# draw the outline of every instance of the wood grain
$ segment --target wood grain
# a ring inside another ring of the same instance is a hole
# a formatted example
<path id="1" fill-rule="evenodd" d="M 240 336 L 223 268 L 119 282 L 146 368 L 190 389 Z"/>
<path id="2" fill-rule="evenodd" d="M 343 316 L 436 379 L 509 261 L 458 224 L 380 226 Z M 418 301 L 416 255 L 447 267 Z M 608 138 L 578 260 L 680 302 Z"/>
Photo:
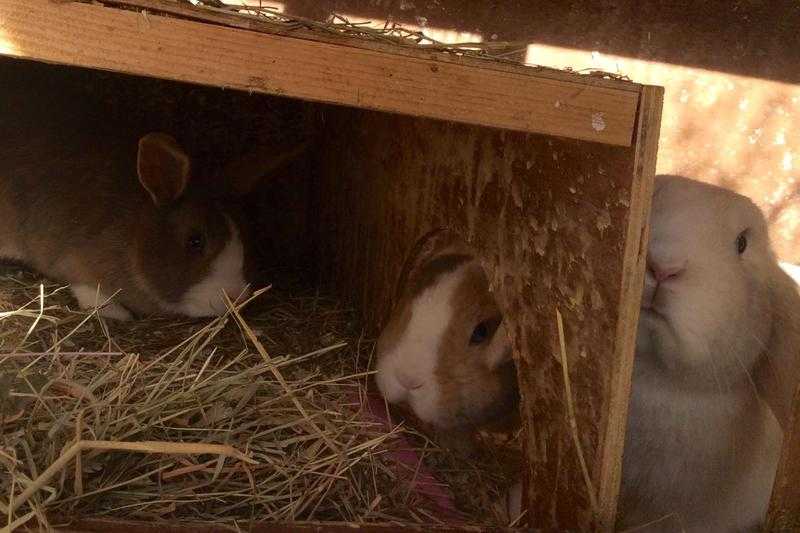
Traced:
<path id="1" fill-rule="evenodd" d="M 240 29 L 82 3 L 54 3 L 47 0 L 1 0 L 0 5 L 0 54 L 16 57 L 231 88 L 356 107 L 529 132 L 534 132 L 615 145 L 630 146 L 639 94 L 628 83 L 605 80 L 602 85 L 575 74 L 573 82 L 540 75 L 531 67 L 531 75 L 436 60 L 435 54 L 428 59 Z"/>
<path id="2" fill-rule="evenodd" d="M 646 261 L 649 232 L 649 218 L 654 182 L 664 89 L 660 87 L 644 86 L 637 116 L 636 142 L 633 179 L 630 190 L 630 210 L 628 216 L 623 258 L 622 284 L 620 290 L 619 318 L 616 331 L 616 342 L 609 391 L 609 406 L 606 414 L 605 433 L 601 438 L 600 479 L 598 499 L 600 529 L 610 532 L 614 530 L 621 476 L 622 463 L 638 321 Z"/>
<path id="3" fill-rule="evenodd" d="M 332 110 L 324 118 L 330 133 L 319 162 L 318 219 L 318 261 L 325 285 L 359 306 L 366 325 L 376 330 L 383 324 L 392 303 L 398 277 L 410 250 L 433 229 L 448 228 L 465 237 L 481 255 L 511 332 L 519 370 L 527 459 L 529 524 L 545 530 L 596 530 L 614 522 L 633 349 L 632 331 L 638 309 L 645 227 L 658 131 L 658 91 L 648 94 L 638 123 L 641 146 L 627 148 L 406 117 L 387 123 L 379 113 Z M 569 426 L 555 315 L 556 307 L 564 317 L 569 374 L 580 443 L 598 504 L 594 509 Z"/>
<path id="4" fill-rule="evenodd" d="M 767 524 L 764 531 L 771 532 L 796 531 L 800 530 L 800 386 L 795 393 L 793 403 L 793 411 L 785 430 L 781 458 L 778 465 L 774 487 L 767 518 Z"/>
<path id="5" fill-rule="evenodd" d="M 390 54 L 470 66 L 483 69 L 521 74 L 526 76 L 535 73 L 537 77 L 572 82 L 576 81 L 576 73 L 545 66 L 520 64 L 514 61 L 498 61 L 488 58 L 440 52 L 425 46 L 400 46 L 382 41 L 359 38 L 342 33 L 323 31 L 305 26 L 300 22 L 289 25 L 275 22 L 263 17 L 232 12 L 228 9 L 214 8 L 207 5 L 197 6 L 186 3 L 175 3 L 175 0 L 93 0 L 102 4 L 123 7 L 180 17 L 185 19 L 211 23 L 259 32 L 382 52 Z M 597 75 L 581 74 L 578 79 L 587 85 L 639 92 L 640 88 L 639 84 Z"/>

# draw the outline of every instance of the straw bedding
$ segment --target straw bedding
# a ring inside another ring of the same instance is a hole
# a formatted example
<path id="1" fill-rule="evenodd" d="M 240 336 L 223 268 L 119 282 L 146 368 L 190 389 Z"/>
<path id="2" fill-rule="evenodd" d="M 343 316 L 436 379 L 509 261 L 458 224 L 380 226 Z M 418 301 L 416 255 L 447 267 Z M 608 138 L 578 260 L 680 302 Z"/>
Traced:
<path id="1" fill-rule="evenodd" d="M 351 311 L 301 285 L 266 290 L 246 305 L 232 305 L 227 316 L 207 321 L 154 318 L 128 323 L 105 322 L 94 313 L 77 312 L 65 287 L 40 281 L 35 274 L 12 267 L 0 267 L 0 446 L 0 509 L 11 525 L 52 524 L 79 517 L 107 517 L 152 520 L 203 520 L 242 528 L 249 521 L 284 521 L 305 520 L 388 523 L 437 523 L 442 511 L 415 489 L 413 478 L 392 460 L 392 451 L 403 438 L 415 445 L 426 466 L 438 476 L 469 523 L 499 524 L 507 520 L 497 503 L 507 484 L 508 466 L 502 459 L 517 443 L 492 441 L 479 457 L 460 456 L 444 450 L 403 424 L 383 425 L 365 414 L 372 343 L 362 337 Z"/>
<path id="2" fill-rule="evenodd" d="M 388 424 L 368 410 L 374 402 L 370 373 L 373 341 L 364 337 L 353 312 L 293 278 L 259 294 L 252 302 L 234 304 L 227 315 L 215 320 L 197 321 L 156 317 L 127 323 L 104 321 L 96 314 L 77 311 L 68 289 L 18 267 L 0 267 L 0 532 L 22 526 L 53 525 L 80 518 L 98 517 L 152 521 L 205 521 L 244 530 L 251 521 L 317 521 L 436 524 L 443 521 L 487 525 L 506 524 L 501 497 L 519 474 L 519 439 L 483 434 L 482 445 L 471 452 L 445 450 L 393 413 Z M 312 135 L 319 108 L 280 99 L 249 99 L 243 95 L 158 81 L 48 66 L 37 67 L 5 62 L 6 72 L 29 70 L 62 91 L 75 90 L 76 101 L 89 101 L 109 117 L 130 122 L 143 131 L 173 127 L 187 149 L 206 167 L 263 145 L 272 150 Z M 244 10 L 239 16 L 417 47 L 424 36 L 394 27 L 377 30 L 336 20 L 324 24 L 281 17 L 266 10 Z M 458 511 L 449 515 L 419 487 L 425 468 L 440 480 L 439 492 L 451 500 Z M 457 46 L 431 42 L 426 46 L 459 54 L 501 57 L 506 51 L 474 44 Z M 421 460 L 414 467 L 397 460 L 397 449 L 411 448 Z M 211 8 L 230 9 L 207 1 Z M 270 212 L 259 204 L 257 213 Z"/>

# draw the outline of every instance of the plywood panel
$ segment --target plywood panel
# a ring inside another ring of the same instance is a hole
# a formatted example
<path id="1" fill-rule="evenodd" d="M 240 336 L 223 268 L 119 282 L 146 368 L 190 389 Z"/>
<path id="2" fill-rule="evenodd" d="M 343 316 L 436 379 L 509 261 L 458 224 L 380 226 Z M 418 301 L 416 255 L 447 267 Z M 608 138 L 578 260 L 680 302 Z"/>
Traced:
<path id="1" fill-rule="evenodd" d="M 437 59 L 435 53 L 423 58 L 258 32 L 81 3 L 56 3 L 45 0 L 3 0 L 0 4 L 0 54 L 17 57 L 295 97 L 304 99 L 517 130 L 543 133 L 625 146 L 631 143 L 639 86 L 624 82 L 595 83 L 589 78 L 564 73 L 558 77 L 538 75 L 536 69 L 486 69 Z"/>
<path id="2" fill-rule="evenodd" d="M 514 335 L 514 348 L 519 360 L 530 482 L 528 489 L 532 526 L 550 528 L 610 528 L 616 504 L 625 415 L 643 268 L 642 257 L 658 127 L 660 93 L 656 90 L 643 99 L 640 122 L 643 145 L 637 150 L 411 118 L 386 119 L 384 115 L 368 112 L 354 114 L 331 111 L 325 118 L 332 134 L 320 163 L 320 266 L 332 286 L 361 305 L 366 323 L 377 328 L 387 316 L 400 268 L 415 242 L 433 228 L 448 227 L 462 234 L 480 251 Z M 564 318 L 569 375 L 580 445 L 589 472 L 584 478 L 570 428 L 556 324 L 556 308 Z"/>
<path id="3" fill-rule="evenodd" d="M 619 318 L 617 322 L 615 336 L 615 352 L 612 363 L 608 403 L 607 420 L 604 425 L 604 444 L 602 448 L 604 455 L 600 460 L 603 465 L 599 486 L 600 522 L 605 530 L 613 530 L 617 510 L 616 503 L 621 481 L 622 455 L 618 452 L 624 448 L 633 359 L 646 262 L 650 211 L 659 140 L 659 134 L 664 91 L 659 87 L 644 87 L 638 113 L 634 167 L 634 173 L 630 191 L 630 211 L 628 215 L 624 251 L 622 258 L 622 273 L 619 302 Z"/>

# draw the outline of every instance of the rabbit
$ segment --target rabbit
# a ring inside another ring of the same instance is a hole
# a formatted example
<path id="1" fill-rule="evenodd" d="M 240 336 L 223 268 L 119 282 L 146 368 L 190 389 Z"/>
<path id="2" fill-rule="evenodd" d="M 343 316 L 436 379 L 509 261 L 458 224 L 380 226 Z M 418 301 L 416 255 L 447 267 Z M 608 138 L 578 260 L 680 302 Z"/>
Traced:
<path id="1" fill-rule="evenodd" d="M 478 259 L 453 234 L 441 232 L 426 240 L 416 252 L 401 284 L 401 294 L 377 342 L 376 384 L 387 402 L 408 404 L 417 418 L 437 429 L 466 431 L 515 413 L 519 398 L 511 345 L 498 305 L 490 291 L 488 279 Z"/>
<path id="2" fill-rule="evenodd" d="M 99 110 L 80 109 L 81 101 L 58 102 L 58 94 L 49 98 L 30 98 L 43 88 L 20 77 L 17 82 L 0 88 L 0 246 L 0 258 L 25 263 L 45 276 L 69 283 L 80 308 L 93 308 L 115 298 L 99 310 L 105 317 L 122 320 L 148 314 L 170 314 L 199 317 L 219 315 L 227 310 L 223 291 L 233 300 L 251 295 L 249 284 L 251 265 L 247 231 L 234 199 L 211 193 L 213 181 L 194 165 L 172 136 L 162 132 L 150 132 L 140 137 L 104 118 Z"/>
<path id="3" fill-rule="evenodd" d="M 618 526 L 620 530 L 721 532 L 757 530 L 764 520 L 777 467 L 788 409 L 798 376 L 797 294 L 794 283 L 779 265 L 770 246 L 765 218 L 757 206 L 745 197 L 731 191 L 678 176 L 662 175 L 656 177 L 650 221 L 650 238 L 638 329 L 623 464 Z"/>

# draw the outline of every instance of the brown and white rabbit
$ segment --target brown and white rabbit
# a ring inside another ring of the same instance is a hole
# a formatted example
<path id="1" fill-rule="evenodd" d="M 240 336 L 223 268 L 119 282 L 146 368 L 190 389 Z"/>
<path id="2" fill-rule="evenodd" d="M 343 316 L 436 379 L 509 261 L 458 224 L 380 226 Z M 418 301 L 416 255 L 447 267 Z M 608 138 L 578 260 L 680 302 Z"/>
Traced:
<path id="1" fill-rule="evenodd" d="M 780 267 L 770 247 L 765 217 L 749 199 L 728 190 L 676 176 L 657 176 L 652 206 L 646 275 L 639 322 L 624 456 L 618 524 L 621 530 L 651 524 L 642 531 L 696 531 L 711 532 L 756 530 L 765 517 L 780 452 L 785 407 L 797 382 L 798 341 L 797 328 L 798 297 L 792 281 Z"/>
<path id="2" fill-rule="evenodd" d="M 418 418 L 438 429 L 462 429 L 473 428 L 505 417 L 515 411 L 518 395 L 517 383 L 510 342 L 497 304 L 490 290 L 487 277 L 477 258 L 452 234 L 442 232 L 429 238 L 414 255 L 403 282 L 400 297 L 377 343 L 377 386 L 388 402 L 407 404 Z"/>
<path id="3" fill-rule="evenodd" d="M 151 133 L 139 138 L 94 111 L 78 108 L 79 102 L 51 102 L 49 98 L 34 98 L 43 85 L 26 86 L 23 79 L 0 88 L 0 230 L 0 258 L 22 261 L 49 277 L 68 282 L 81 308 L 94 307 L 118 292 L 102 313 L 109 318 L 127 319 L 134 315 L 165 313 L 197 317 L 221 314 L 226 309 L 222 290 L 232 299 L 249 294 L 243 232 L 236 210 L 218 197 L 210 197 L 196 179 L 203 169 L 193 168 L 189 158 L 172 137 L 162 133 Z"/>

